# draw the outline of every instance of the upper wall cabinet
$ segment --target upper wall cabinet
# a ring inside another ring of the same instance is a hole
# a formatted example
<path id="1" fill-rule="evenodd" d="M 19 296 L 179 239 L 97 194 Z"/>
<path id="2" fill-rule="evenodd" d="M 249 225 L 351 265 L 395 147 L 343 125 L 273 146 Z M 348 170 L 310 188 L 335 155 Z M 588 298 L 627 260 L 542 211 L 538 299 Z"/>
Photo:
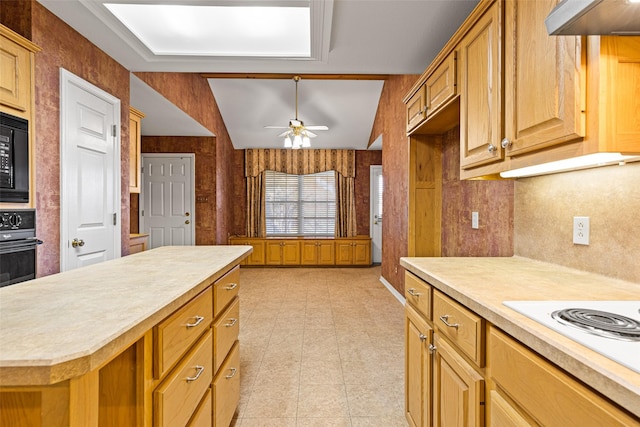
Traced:
<path id="1" fill-rule="evenodd" d="M 427 117 L 426 96 L 426 88 L 423 84 L 411 97 L 406 104 L 406 125 L 407 133 L 409 133 L 424 121 Z"/>
<path id="2" fill-rule="evenodd" d="M 459 47 L 460 57 L 460 136 L 461 142 L 460 163 L 463 170 L 478 166 L 501 161 L 504 157 L 504 152 L 500 146 L 502 131 L 502 64 L 501 21 L 501 2 L 495 2 L 479 19 L 462 40 Z"/>
<path id="3" fill-rule="evenodd" d="M 581 37 L 569 36 L 548 36 L 544 21 L 558 0 L 516 1 L 505 1 L 505 134 L 500 146 L 506 150 L 506 156 L 516 156 L 546 147 L 580 139 L 585 136 L 584 119 L 584 82 L 580 79 L 584 76 L 582 60 Z"/>
<path id="4" fill-rule="evenodd" d="M 6 27 L 0 25 L 0 103 L 8 113 L 28 119 L 30 119 L 32 100 L 32 86 L 33 54 L 41 49 Z"/>

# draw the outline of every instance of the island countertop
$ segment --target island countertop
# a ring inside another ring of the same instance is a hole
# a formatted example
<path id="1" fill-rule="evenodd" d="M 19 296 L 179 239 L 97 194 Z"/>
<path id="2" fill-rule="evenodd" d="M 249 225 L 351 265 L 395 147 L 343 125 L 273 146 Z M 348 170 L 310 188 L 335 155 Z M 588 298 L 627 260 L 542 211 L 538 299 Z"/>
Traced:
<path id="1" fill-rule="evenodd" d="M 640 283 L 634 283 L 516 256 L 500 258 L 401 258 L 401 265 L 409 271 L 456 300 L 504 331 L 640 418 L 640 374 L 582 345 L 503 305 L 502 301 L 523 300 L 627 300 L 640 301 Z"/>
<path id="2" fill-rule="evenodd" d="M 89 266 L 28 281 L 0 289 L 0 386 L 29 386 L 52 384 L 82 375 L 97 368 L 137 340 L 147 331 L 210 285 L 227 271 L 252 252 L 251 246 L 167 246 Z"/>

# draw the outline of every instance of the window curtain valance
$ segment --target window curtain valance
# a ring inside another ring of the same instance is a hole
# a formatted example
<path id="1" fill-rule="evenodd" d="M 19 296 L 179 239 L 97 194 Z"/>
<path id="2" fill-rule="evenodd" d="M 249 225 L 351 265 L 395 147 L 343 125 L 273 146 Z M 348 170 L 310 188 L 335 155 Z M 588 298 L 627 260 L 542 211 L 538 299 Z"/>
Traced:
<path id="1" fill-rule="evenodd" d="M 340 150 L 318 149 L 307 150 L 303 149 L 298 150 L 286 149 L 245 149 L 245 177 L 256 177 L 266 170 L 298 175 L 309 174 L 334 170 L 346 178 L 355 178 L 355 150 Z"/>

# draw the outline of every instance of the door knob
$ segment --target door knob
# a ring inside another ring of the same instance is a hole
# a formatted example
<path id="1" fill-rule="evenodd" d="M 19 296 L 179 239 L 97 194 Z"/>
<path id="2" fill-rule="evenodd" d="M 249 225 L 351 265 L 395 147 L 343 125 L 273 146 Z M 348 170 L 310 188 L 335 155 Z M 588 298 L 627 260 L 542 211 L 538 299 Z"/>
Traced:
<path id="1" fill-rule="evenodd" d="M 74 238 L 71 243 L 72 247 L 74 247 L 75 248 L 84 246 L 85 242 L 81 239 Z"/>

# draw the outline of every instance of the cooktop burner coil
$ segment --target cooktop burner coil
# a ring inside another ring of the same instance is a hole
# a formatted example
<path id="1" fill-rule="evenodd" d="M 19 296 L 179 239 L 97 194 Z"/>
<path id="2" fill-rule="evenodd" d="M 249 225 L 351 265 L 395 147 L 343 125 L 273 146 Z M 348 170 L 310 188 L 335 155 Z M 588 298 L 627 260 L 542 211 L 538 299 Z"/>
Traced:
<path id="1" fill-rule="evenodd" d="M 580 308 L 565 308 L 551 313 L 552 318 L 563 324 L 579 329 L 585 332 L 608 338 L 629 341 L 640 341 L 640 322 L 625 316 L 614 313 L 592 309 Z"/>

